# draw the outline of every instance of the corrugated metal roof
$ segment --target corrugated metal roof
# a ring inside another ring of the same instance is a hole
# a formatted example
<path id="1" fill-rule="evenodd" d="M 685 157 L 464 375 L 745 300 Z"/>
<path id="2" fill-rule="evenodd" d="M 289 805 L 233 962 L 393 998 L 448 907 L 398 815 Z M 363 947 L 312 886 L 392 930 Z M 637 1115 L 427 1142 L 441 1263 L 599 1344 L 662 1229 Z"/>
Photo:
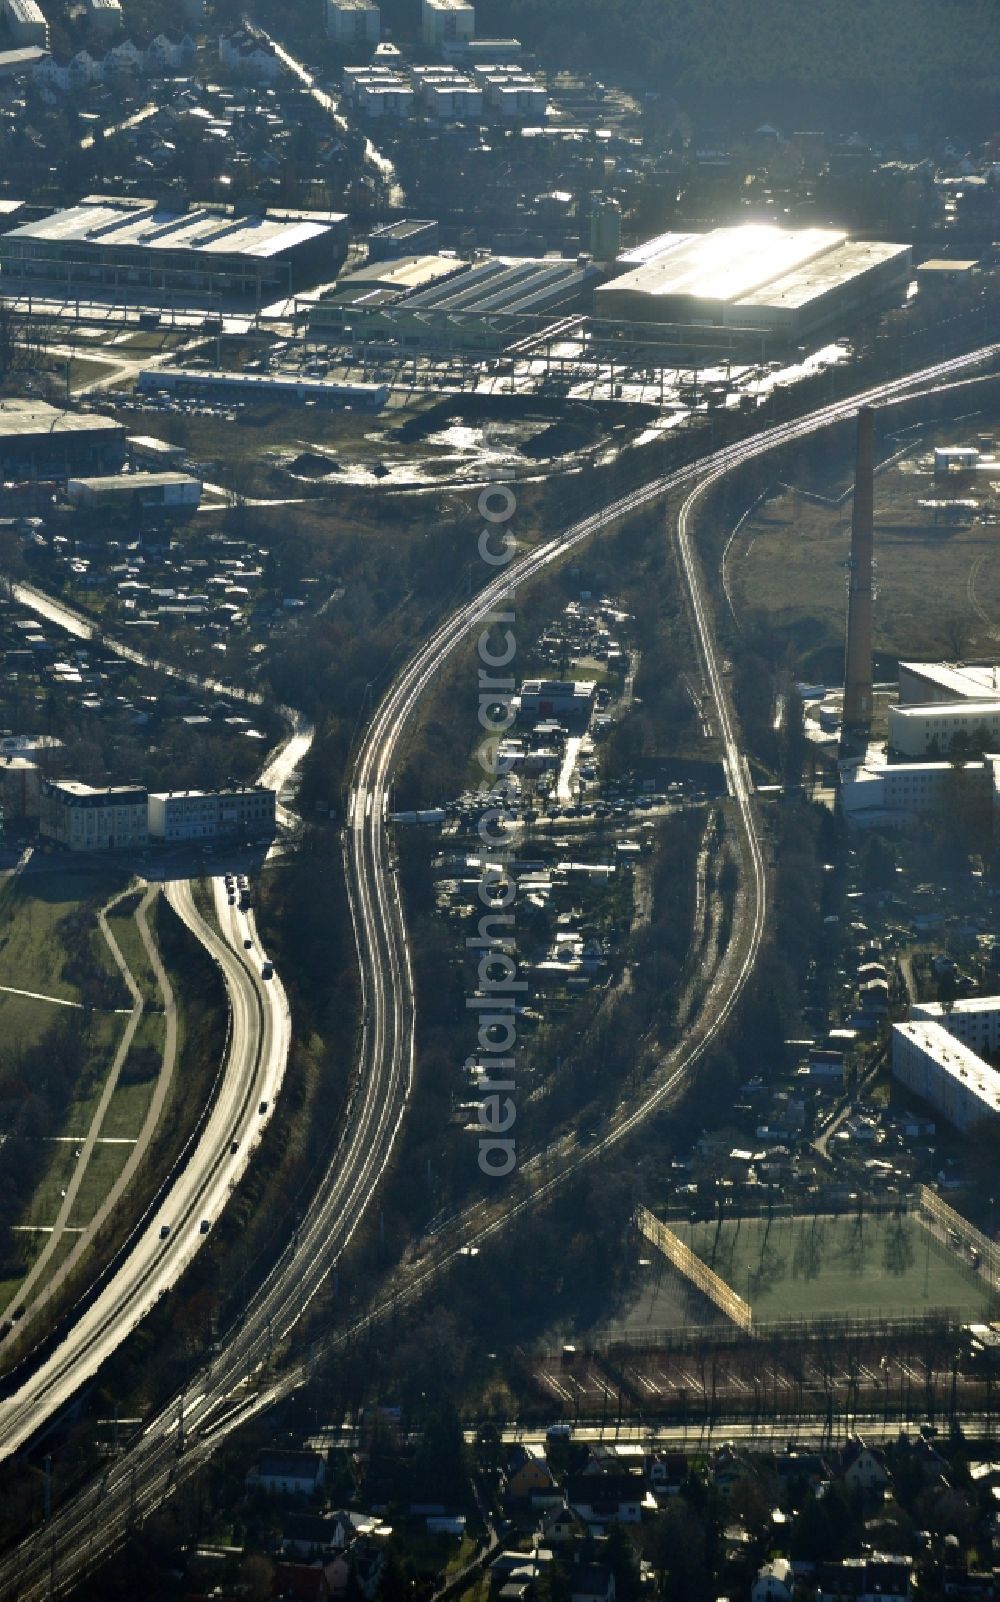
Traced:
<path id="1" fill-rule="evenodd" d="M 798 308 L 884 262 L 906 255 L 909 247 L 890 243 L 848 241 L 739 299 L 736 305 Z"/>
<path id="2" fill-rule="evenodd" d="M 785 230 L 771 224 L 745 224 L 694 235 L 605 286 L 607 290 L 626 291 L 658 297 L 685 296 L 702 300 L 734 302 L 747 297 L 846 241 L 843 231 L 826 229 Z"/>
<path id="3" fill-rule="evenodd" d="M 233 216 L 221 211 L 200 208 L 176 213 L 149 203 L 134 205 L 110 201 L 79 204 L 15 229 L 8 236 L 11 240 L 28 239 L 61 244 L 78 242 L 82 245 L 196 251 L 211 254 L 231 254 L 267 259 L 330 232 L 331 224 L 307 218 L 287 219 L 257 215 Z"/>

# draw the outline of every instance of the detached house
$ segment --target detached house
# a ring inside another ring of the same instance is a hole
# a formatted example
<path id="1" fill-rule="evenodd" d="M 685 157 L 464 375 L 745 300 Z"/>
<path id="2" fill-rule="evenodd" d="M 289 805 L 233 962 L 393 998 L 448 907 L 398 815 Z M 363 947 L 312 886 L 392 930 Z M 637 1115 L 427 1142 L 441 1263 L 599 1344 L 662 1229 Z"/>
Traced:
<path id="1" fill-rule="evenodd" d="M 325 1482 L 325 1461 L 319 1454 L 305 1451 L 263 1451 L 254 1469 L 246 1476 L 247 1489 L 259 1489 L 278 1494 L 316 1494 Z"/>
<path id="2" fill-rule="evenodd" d="M 869 1447 L 857 1436 L 842 1452 L 839 1464 L 839 1476 L 850 1491 L 865 1494 L 884 1491 L 891 1484 L 891 1476 L 886 1465 L 884 1454 L 879 1448 Z"/>
<path id="3" fill-rule="evenodd" d="M 875 1553 L 862 1557 L 821 1564 L 817 1577 L 816 1602 L 905 1602 L 912 1592 L 912 1564 L 908 1557 Z"/>
<path id="4" fill-rule="evenodd" d="M 581 1474 L 570 1478 L 567 1489 L 567 1499 L 570 1507 L 587 1526 L 604 1525 L 609 1523 L 638 1524 L 641 1520 L 646 1491 L 643 1477 L 635 1475 L 606 1473 L 602 1474 Z"/>
<path id="5" fill-rule="evenodd" d="M 792 1602 L 795 1583 L 794 1572 L 788 1558 L 778 1557 L 762 1565 L 751 1588 L 751 1602 Z"/>
<path id="6" fill-rule="evenodd" d="M 542 1449 L 531 1445 L 518 1445 L 512 1451 L 508 1460 L 507 1473 L 508 1494 L 513 1500 L 528 1501 L 537 1495 L 553 1494 L 556 1490 L 555 1478 L 545 1459 Z"/>

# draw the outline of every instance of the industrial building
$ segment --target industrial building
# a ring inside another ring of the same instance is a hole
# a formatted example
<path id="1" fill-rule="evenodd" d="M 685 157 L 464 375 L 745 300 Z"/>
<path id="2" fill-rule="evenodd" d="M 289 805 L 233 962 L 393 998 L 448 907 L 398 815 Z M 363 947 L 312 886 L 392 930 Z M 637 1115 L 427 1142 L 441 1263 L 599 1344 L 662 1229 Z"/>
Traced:
<path id="1" fill-rule="evenodd" d="M 579 310 L 597 270 L 593 266 L 560 258 L 522 259 L 497 256 L 470 264 L 453 257 L 417 258 L 390 264 L 400 270 L 390 282 L 379 267 L 364 268 L 339 283 L 330 295 L 303 308 L 309 318 L 309 337 L 321 341 L 363 341 L 389 337 L 410 348 L 498 350 L 524 331 L 524 318 L 559 311 Z M 422 288 L 415 281 L 422 276 L 427 280 Z"/>
<path id="2" fill-rule="evenodd" d="M 39 833 L 43 838 L 72 851 L 114 850 L 144 846 L 148 839 L 148 798 L 146 788 L 135 786 L 120 786 L 96 788 L 76 780 L 46 780 L 41 784 Z"/>
<path id="3" fill-rule="evenodd" d="M 992 700 L 966 700 L 890 706 L 888 710 L 888 744 L 891 749 L 903 756 L 918 757 L 934 754 L 946 755 L 955 740 L 974 740 L 983 749 L 1000 750 L 1000 696 Z"/>
<path id="4" fill-rule="evenodd" d="M 352 305 L 374 292 L 383 292 L 391 297 L 408 295 L 452 279 L 468 270 L 468 263 L 455 256 L 429 254 L 416 256 L 410 255 L 375 259 L 338 279 L 335 285 L 315 304 L 325 306 L 341 302 Z"/>
<path id="5" fill-rule="evenodd" d="M 224 206 L 168 207 L 152 200 L 90 196 L 76 205 L 0 235 L 0 268 L 13 279 L 53 281 L 93 291 L 100 286 L 128 291 L 145 290 L 167 294 L 178 291 L 272 300 L 333 274 L 347 252 L 347 216 L 323 212 L 239 212 Z"/>
<path id="6" fill-rule="evenodd" d="M 201 502 L 202 483 L 191 475 L 174 471 L 153 471 L 105 476 L 68 479 L 66 496 L 71 504 L 87 509 L 117 509 L 130 512 L 194 512 Z"/>
<path id="7" fill-rule="evenodd" d="M 596 681 L 562 681 L 537 679 L 523 681 L 518 698 L 519 713 L 534 718 L 564 717 L 574 720 L 588 721 L 596 692 Z"/>
<path id="8" fill-rule="evenodd" d="M 1000 1073 L 982 1060 L 976 1053 L 936 1022 L 921 1019 L 892 1025 L 892 1074 L 902 1085 L 934 1107 L 959 1131 L 964 1132 L 986 1119 L 994 1119 L 1000 1112 Z"/>
<path id="9" fill-rule="evenodd" d="M 903 299 L 912 274 L 910 247 L 888 243 L 852 241 L 840 230 L 813 228 L 795 230 L 749 223 L 698 234 L 665 234 L 644 248 L 640 261 L 618 259 L 625 271 L 594 291 L 595 314 L 610 320 L 651 323 L 699 324 L 745 330 L 793 343 L 835 323 L 846 326 L 892 300 Z"/>
<path id="10" fill-rule="evenodd" d="M 167 442 L 152 436 L 136 435 L 127 438 L 128 453 L 133 468 L 151 470 L 156 472 L 179 469 L 187 458 L 185 447 Z"/>
<path id="11" fill-rule="evenodd" d="M 900 662 L 898 668 L 898 704 L 959 701 L 963 700 L 986 701 L 1000 698 L 1000 667 L 998 663 Z"/>
<path id="12" fill-rule="evenodd" d="M 36 46 L 45 49 L 48 45 L 48 26 L 43 12 L 35 0 L 0 0 L 0 17 L 6 25 L 7 33 L 14 45 L 22 47 Z"/>
<path id="13" fill-rule="evenodd" d="M 401 219 L 394 222 L 380 225 L 371 230 L 368 243 L 368 261 L 372 262 L 416 256 L 436 255 L 439 247 L 439 225 L 436 219 Z"/>
<path id="14" fill-rule="evenodd" d="M 924 261 L 917 266 L 915 275 L 920 291 L 930 291 L 946 289 L 971 278 L 979 266 L 978 259 L 951 260 L 940 258 L 931 258 Z"/>
<path id="15" fill-rule="evenodd" d="M 262 786 L 230 786 L 216 791 L 152 792 L 148 799 L 148 831 L 151 839 L 167 843 L 210 838 L 233 838 L 268 839 L 275 833 L 276 793 Z"/>
<path id="16" fill-rule="evenodd" d="M 380 38 L 381 16 L 379 6 L 372 0 L 325 0 L 325 32 L 338 45 L 376 45 Z"/>
<path id="17" fill-rule="evenodd" d="M 282 377 L 277 375 L 175 368 L 141 370 L 136 383 L 142 392 L 166 391 L 194 395 L 204 394 L 223 395 L 234 402 L 242 404 L 274 403 L 301 404 L 308 402 L 321 406 L 346 407 L 375 411 L 380 409 L 389 401 L 389 385 L 364 382 L 339 382 L 307 377 Z"/>
<path id="18" fill-rule="evenodd" d="M 421 28 L 422 40 L 425 46 L 440 49 L 447 42 L 471 40 L 475 33 L 475 7 L 466 0 L 421 0 Z"/>
<path id="19" fill-rule="evenodd" d="M 95 414 L 63 410 L 36 400 L 5 399 L 0 402 L 0 479 L 11 481 L 67 477 L 71 474 L 104 473 L 114 472 L 123 466 L 126 455 L 126 429 L 115 420 Z"/>

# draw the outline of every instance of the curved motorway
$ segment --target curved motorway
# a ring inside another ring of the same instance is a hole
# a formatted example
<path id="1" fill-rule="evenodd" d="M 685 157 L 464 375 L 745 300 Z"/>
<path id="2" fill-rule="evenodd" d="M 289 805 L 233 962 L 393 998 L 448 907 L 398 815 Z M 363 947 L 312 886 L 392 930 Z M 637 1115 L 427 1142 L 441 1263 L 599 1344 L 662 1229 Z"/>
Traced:
<path id="1" fill-rule="evenodd" d="M 402 670 L 374 714 L 356 761 L 343 853 L 363 986 L 363 1024 L 356 1089 L 338 1148 L 295 1239 L 264 1284 L 213 1367 L 196 1375 L 186 1393 L 161 1412 L 109 1472 L 60 1509 L 46 1528 L 0 1562 L 0 1594 L 39 1599 L 48 1593 L 58 1553 L 57 1590 L 65 1588 L 120 1543 L 135 1512 L 158 1506 L 180 1477 L 206 1460 L 219 1440 L 248 1416 L 304 1382 L 302 1364 L 264 1380 L 273 1341 L 290 1328 L 321 1285 L 357 1226 L 392 1152 L 413 1074 L 413 985 L 405 926 L 395 877 L 389 869 L 384 812 L 401 738 L 415 706 L 447 660 L 510 592 L 610 524 L 671 492 L 688 491 L 677 520 L 675 538 L 691 605 L 702 672 L 714 704 L 744 869 L 740 905 L 726 959 L 683 1046 L 673 1053 L 634 1104 L 620 1109 L 601 1141 L 584 1150 L 566 1148 L 549 1177 L 529 1180 L 519 1196 L 472 1208 L 449 1225 L 375 1314 L 419 1293 L 470 1240 L 486 1239 L 588 1162 L 627 1136 L 670 1095 L 729 1015 L 753 966 L 766 915 L 766 875 L 738 726 L 716 653 L 712 618 L 690 529 L 696 502 L 722 475 L 765 452 L 849 418 L 861 404 L 887 405 L 943 388 L 996 359 L 1000 347 L 991 346 L 863 392 L 716 452 L 701 461 L 638 489 L 522 556 L 433 632 Z"/>
<path id="2" fill-rule="evenodd" d="M 264 1121 L 260 1108 L 271 1106 L 285 1068 L 290 1037 L 288 1006 L 279 980 L 263 981 L 259 949 L 246 953 L 243 940 L 252 934 L 235 908 L 228 907 L 222 880 L 214 880 L 222 937 L 195 906 L 191 884 L 181 880 L 169 885 L 166 892 L 172 907 L 221 968 L 230 1002 L 230 1024 L 225 1066 L 218 1094 L 181 1168 L 164 1186 L 129 1242 L 124 1261 L 78 1318 L 65 1338 L 13 1393 L 0 1400 L 0 1459 L 8 1457 L 75 1394 L 183 1273 L 246 1168 Z"/>

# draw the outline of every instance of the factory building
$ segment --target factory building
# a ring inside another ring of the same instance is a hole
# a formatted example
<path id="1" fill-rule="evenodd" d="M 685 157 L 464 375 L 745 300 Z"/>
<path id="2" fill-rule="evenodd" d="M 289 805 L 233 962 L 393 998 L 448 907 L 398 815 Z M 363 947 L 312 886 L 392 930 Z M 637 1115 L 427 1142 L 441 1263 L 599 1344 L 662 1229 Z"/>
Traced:
<path id="1" fill-rule="evenodd" d="M 783 229 L 771 224 L 743 224 L 699 234 L 667 234 L 648 244 L 639 261 L 618 259 L 625 271 L 594 291 L 595 314 L 610 320 L 655 323 L 697 324 L 753 331 L 787 342 L 796 342 L 834 324 L 845 326 L 905 294 L 911 275 L 910 247 L 886 243 L 852 241 L 841 231 L 821 228 Z"/>
<path id="2" fill-rule="evenodd" d="M 372 0 L 326 0 L 325 11 L 325 32 L 335 43 L 343 46 L 352 45 L 376 45 L 380 38 L 381 16 L 379 6 Z"/>
<path id="3" fill-rule="evenodd" d="M 892 1033 L 892 1074 L 901 1084 L 937 1110 L 959 1131 L 965 1132 L 985 1119 L 994 1119 L 1000 1112 L 1000 1072 L 988 1065 L 971 1049 L 935 1021 L 916 1020 L 894 1025 Z"/>
<path id="4" fill-rule="evenodd" d="M 499 350 L 524 330 L 523 317 L 580 309 L 597 269 L 561 258 L 521 259 L 494 256 L 471 265 L 451 257 L 430 257 L 365 268 L 338 283 L 332 294 L 308 306 L 310 338 L 324 341 L 376 339 L 387 335 L 412 348 Z M 390 280 L 383 271 L 390 265 L 401 270 Z M 415 280 L 426 276 L 423 286 Z"/>
<path id="5" fill-rule="evenodd" d="M 127 443 L 129 456 L 133 468 L 158 472 L 179 469 L 187 458 L 185 447 L 167 442 L 152 436 L 134 435 L 128 437 Z"/>
<path id="6" fill-rule="evenodd" d="M 161 391 L 192 395 L 222 395 L 233 402 L 241 404 L 279 403 L 293 405 L 308 403 L 336 408 L 345 407 L 375 411 L 380 409 L 389 401 L 389 385 L 357 381 L 338 382 L 308 377 L 282 377 L 277 375 L 175 368 L 141 370 L 137 382 L 138 389 L 145 393 Z"/>
<path id="7" fill-rule="evenodd" d="M 14 45 L 21 47 L 33 47 L 47 48 L 49 40 L 46 19 L 36 0 L 0 0 L 0 17 L 6 25 L 7 33 Z"/>
<path id="8" fill-rule="evenodd" d="M 68 479 L 66 494 L 71 504 L 87 509 L 118 509 L 123 511 L 156 512 L 193 512 L 201 502 L 202 483 L 192 475 L 173 471 L 153 471 L 105 476 Z"/>
<path id="9" fill-rule="evenodd" d="M 369 262 L 383 261 L 404 257 L 437 255 L 439 245 L 439 225 L 437 220 L 421 219 L 402 219 L 395 222 L 380 225 L 374 228 L 369 236 L 368 253 Z"/>
<path id="10" fill-rule="evenodd" d="M 470 40 L 475 36 L 475 7 L 466 0 L 421 0 L 421 33 L 424 46 L 440 49 L 447 43 Z"/>
<path id="11" fill-rule="evenodd" d="M 888 744 L 893 751 L 903 756 L 916 757 L 947 754 L 954 740 L 973 740 L 983 749 L 1000 750 L 1000 697 L 993 700 L 966 700 L 890 706 L 888 710 Z"/>
<path id="12" fill-rule="evenodd" d="M 92 291 L 101 286 L 128 290 L 206 292 L 273 300 L 333 274 L 347 252 L 347 216 L 332 213 L 273 211 L 239 213 L 223 206 L 167 207 L 151 200 L 91 196 L 74 206 L 0 235 L 0 268 L 14 280 L 45 280 Z"/>
<path id="13" fill-rule="evenodd" d="M 0 400 L 0 480 L 12 481 L 67 477 L 71 474 L 112 472 L 123 467 L 126 454 L 126 429 L 115 420 L 90 413 L 66 411 L 36 400 Z"/>
<path id="14" fill-rule="evenodd" d="M 148 832 L 152 840 L 167 843 L 212 838 L 270 839 L 275 833 L 276 793 L 260 785 L 230 787 L 215 791 L 153 792 L 148 797 Z"/>
<path id="15" fill-rule="evenodd" d="M 977 996 L 956 1000 L 947 1006 L 939 1002 L 913 1003 L 909 1015 L 911 1020 L 933 1022 L 939 1025 L 963 1044 L 980 1056 L 1000 1054 L 1000 996 Z"/>
<path id="16" fill-rule="evenodd" d="M 573 720 L 586 722 L 589 718 L 596 691 L 596 681 L 561 681 L 536 679 L 523 681 L 518 698 L 519 714 L 527 718 L 565 717 Z"/>
<path id="17" fill-rule="evenodd" d="M 497 336 L 503 328 L 508 339 L 518 317 L 557 310 L 577 310 L 596 270 L 561 258 L 523 259 L 492 257 L 468 268 L 462 275 L 409 296 L 400 311 L 404 341 L 453 344 L 504 343 Z"/>
<path id="18" fill-rule="evenodd" d="M 994 663 L 900 662 L 898 668 L 898 704 L 959 701 L 963 700 L 986 701 L 1000 698 L 1000 666 Z"/>
<path id="19" fill-rule="evenodd" d="M 136 786 L 120 786 L 96 788 L 76 780 L 46 780 L 41 785 L 39 830 L 41 837 L 71 851 L 115 850 L 144 846 L 148 839 L 148 799 L 146 789 Z"/>

